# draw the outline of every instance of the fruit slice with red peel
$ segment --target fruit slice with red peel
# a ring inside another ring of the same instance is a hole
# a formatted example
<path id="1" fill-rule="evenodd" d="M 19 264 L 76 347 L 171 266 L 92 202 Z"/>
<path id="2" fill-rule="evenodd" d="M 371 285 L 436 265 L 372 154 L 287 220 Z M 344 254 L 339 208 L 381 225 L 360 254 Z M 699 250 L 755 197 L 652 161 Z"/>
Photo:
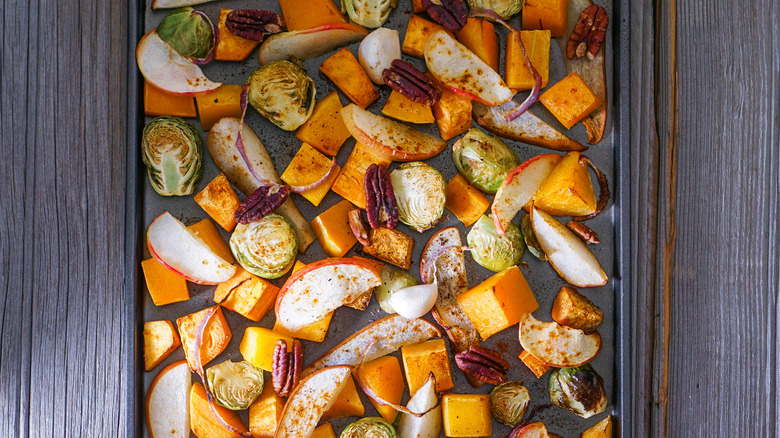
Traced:
<path id="1" fill-rule="evenodd" d="M 430 35 L 425 47 L 425 59 L 428 70 L 441 82 L 451 89 L 459 91 L 489 105 L 501 105 L 511 100 L 515 93 L 504 82 L 500 75 L 471 51 L 444 30 L 439 30 Z"/>
<path id="2" fill-rule="evenodd" d="M 391 353 L 405 345 L 410 345 L 422 342 L 435 337 L 441 337 L 441 332 L 431 323 L 422 319 L 409 320 L 397 314 L 388 316 L 366 326 L 334 347 L 303 370 L 301 376 L 306 376 L 316 371 L 329 366 L 342 365 L 358 366 L 365 358 L 366 362 Z"/>
<path id="3" fill-rule="evenodd" d="M 189 394 L 191 382 L 191 373 L 185 359 L 170 364 L 161 370 L 153 380 L 147 392 L 145 407 L 148 430 L 151 438 L 169 437 L 174 438 L 188 438 L 190 434 Z"/>
<path id="4" fill-rule="evenodd" d="M 599 353 L 602 343 L 598 332 L 587 335 L 581 330 L 564 326 L 554 322 L 546 322 L 538 321 L 529 312 L 521 322 L 519 338 L 522 348 L 549 366 L 560 368 L 578 367 L 591 361 Z"/>
<path id="5" fill-rule="evenodd" d="M 202 240 L 181 222 L 166 211 L 157 217 L 150 225 L 147 231 L 147 245 L 152 256 L 165 266 L 190 281 L 203 284 L 218 284 L 228 280 L 235 274 L 236 267 L 221 258 Z"/>
<path id="6" fill-rule="evenodd" d="M 140 71 L 148 83 L 164 91 L 172 94 L 189 95 L 203 93 L 217 89 L 223 83 L 213 82 L 205 76 L 200 67 L 187 58 L 181 55 L 159 37 L 154 29 L 142 37 L 137 46 L 136 53 L 137 63 Z"/>
<path id="7" fill-rule="evenodd" d="M 302 379 L 290 395 L 281 414 L 276 431 L 275 438 L 292 438 L 309 437 L 322 416 L 332 405 L 349 381 L 352 368 L 351 366 L 336 366 L 322 369 Z"/>
<path id="8" fill-rule="evenodd" d="M 534 233 L 549 262 L 562 278 L 572 285 L 579 287 L 590 287 L 601 286 L 607 283 L 608 278 L 594 255 L 580 238 L 560 222 L 545 212 L 532 207 L 531 212 L 531 221 Z"/>
<path id="9" fill-rule="evenodd" d="M 335 23 L 304 30 L 278 33 L 266 39 L 260 47 L 258 56 L 260 65 L 279 60 L 285 60 L 292 56 L 304 60 L 318 56 L 359 41 L 369 34 L 366 29 L 355 24 Z"/>
<path id="10" fill-rule="evenodd" d="M 374 114 L 354 104 L 350 104 L 341 110 L 342 119 L 347 128 L 356 140 L 372 148 L 380 153 L 397 161 L 418 161 L 430 158 L 438 154 L 446 147 L 447 142 L 438 137 L 423 133 L 402 123 Z"/>
<path id="11" fill-rule="evenodd" d="M 497 231 L 503 235 L 508 225 L 514 217 L 532 198 L 542 183 L 561 159 L 558 154 L 543 154 L 531 158 L 521 164 L 509 173 L 499 188 L 494 199 L 491 209 L 491 214 Z"/>
<path id="12" fill-rule="evenodd" d="M 292 333 L 320 320 L 334 310 L 346 304 L 351 303 L 375 287 L 381 285 L 381 281 L 369 261 L 361 258 L 348 258 L 331 258 L 312 263 L 292 275 L 285 283 L 278 294 L 275 311 L 278 324 Z"/>
<path id="13" fill-rule="evenodd" d="M 545 438 L 552 437 L 548 433 L 545 425 L 541 422 L 535 422 L 530 424 L 517 428 L 510 433 L 510 438 Z"/>

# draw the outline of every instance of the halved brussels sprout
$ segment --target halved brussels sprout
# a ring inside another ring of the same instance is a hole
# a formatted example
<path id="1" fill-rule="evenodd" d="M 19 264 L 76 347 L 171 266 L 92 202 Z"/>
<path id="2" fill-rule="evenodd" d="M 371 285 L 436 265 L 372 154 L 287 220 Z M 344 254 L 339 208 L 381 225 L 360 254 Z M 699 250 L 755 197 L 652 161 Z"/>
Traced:
<path id="1" fill-rule="evenodd" d="M 420 232 L 432 227 L 438 222 L 444 211 L 446 199 L 446 182 L 442 175 L 437 170 L 422 162 L 402 163 L 398 168 L 391 173 L 391 181 L 398 205 L 399 215 L 399 220 L 403 223 Z"/>
<path id="2" fill-rule="evenodd" d="M 241 266 L 247 271 L 258 276 L 268 279 L 278 278 L 285 274 L 294 264 L 298 246 L 296 234 L 290 223 L 283 217 L 277 214 L 270 214 L 257 221 L 246 224 L 238 224 L 235 228 L 230 240 L 230 246 L 233 254 Z"/>
<path id="3" fill-rule="evenodd" d="M 508 223 L 505 235 L 501 235 L 497 232 L 493 220 L 483 215 L 474 225 L 467 235 L 468 245 L 472 248 L 471 253 L 475 261 L 482 266 L 495 272 L 499 272 L 517 264 L 525 251 L 525 246 L 520 228 L 514 223 Z"/>
<path id="4" fill-rule="evenodd" d="M 159 116 L 148 123 L 143 131 L 141 149 L 142 160 L 147 168 L 150 182 L 154 190 L 162 196 L 180 196 L 192 194 L 202 173 L 203 149 L 200 135 L 195 127 L 182 119 L 177 117 L 167 116 Z"/>
<path id="5" fill-rule="evenodd" d="M 258 398 L 262 391 L 264 382 L 263 371 L 245 361 L 235 362 L 228 360 L 212 367 L 207 370 L 207 379 L 210 390 L 214 397 L 217 404 L 231 410 L 245 410 Z"/>
<path id="6" fill-rule="evenodd" d="M 527 410 L 530 400 L 530 395 L 527 389 L 521 382 L 515 381 L 509 381 L 496 386 L 491 392 L 489 398 L 494 418 L 501 423 L 509 426 L 513 426 L 521 421 Z"/>
<path id="7" fill-rule="evenodd" d="M 359 25 L 370 28 L 376 28 L 382 26 L 388 20 L 391 10 L 397 6 L 397 0 L 342 0 L 342 12 L 346 12 L 352 21 Z"/>
<path id="8" fill-rule="evenodd" d="M 527 247 L 532 255 L 543 261 L 547 261 L 547 257 L 537 240 L 532 227 L 530 215 L 526 214 L 521 220 L 521 230 Z"/>
<path id="9" fill-rule="evenodd" d="M 267 64 L 256 69 L 248 79 L 249 87 L 247 97 L 249 102 L 259 113 L 284 130 L 292 131 L 298 128 L 310 117 L 315 105 L 316 88 L 314 82 L 306 73 L 299 63 L 285 60 L 281 60 Z"/>
<path id="10" fill-rule="evenodd" d="M 552 403 L 584 418 L 588 418 L 605 410 L 607 406 L 607 399 L 602 379 L 589 364 L 579 367 L 554 369 L 549 378 L 549 392 Z"/>
<path id="11" fill-rule="evenodd" d="M 350 424 L 344 429 L 340 435 L 340 438 L 398 438 L 397 432 L 393 426 L 382 418 L 376 417 L 366 417 Z"/>
<path id="12" fill-rule="evenodd" d="M 516 153 L 497 137 L 489 135 L 478 129 L 472 129 L 453 145 L 453 160 L 457 169 L 470 183 L 486 193 L 495 194 L 509 172 L 522 163 Z"/>
<path id="13" fill-rule="evenodd" d="M 383 311 L 389 314 L 393 314 L 397 312 L 390 303 L 390 297 L 392 292 L 419 284 L 417 279 L 406 271 L 394 268 L 385 264 L 380 273 L 380 277 L 382 284 L 375 289 L 375 295 Z"/>
<path id="14" fill-rule="evenodd" d="M 189 7 L 183 7 L 173 11 L 163 19 L 157 27 L 156 31 L 160 38 L 167 43 L 183 56 L 198 59 L 206 59 L 215 46 L 214 30 L 211 23 L 206 15 Z"/>
<path id="15" fill-rule="evenodd" d="M 467 0 L 470 8 L 475 8 L 492 10 L 501 16 L 504 20 L 508 20 L 513 16 L 521 11 L 524 4 L 524 0 Z"/>

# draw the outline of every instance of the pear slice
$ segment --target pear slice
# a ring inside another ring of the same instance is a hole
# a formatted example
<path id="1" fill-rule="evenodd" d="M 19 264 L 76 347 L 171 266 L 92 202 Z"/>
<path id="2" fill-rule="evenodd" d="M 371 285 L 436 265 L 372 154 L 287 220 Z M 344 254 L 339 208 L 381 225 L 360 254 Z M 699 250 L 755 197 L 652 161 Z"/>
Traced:
<path id="1" fill-rule="evenodd" d="M 549 366 L 560 368 L 578 367 L 587 363 L 594 359 L 599 352 L 602 344 L 600 335 L 596 332 L 587 335 L 581 330 L 568 327 L 561 325 L 556 322 L 546 322 L 538 321 L 529 312 L 520 324 L 519 338 L 522 348 Z"/>

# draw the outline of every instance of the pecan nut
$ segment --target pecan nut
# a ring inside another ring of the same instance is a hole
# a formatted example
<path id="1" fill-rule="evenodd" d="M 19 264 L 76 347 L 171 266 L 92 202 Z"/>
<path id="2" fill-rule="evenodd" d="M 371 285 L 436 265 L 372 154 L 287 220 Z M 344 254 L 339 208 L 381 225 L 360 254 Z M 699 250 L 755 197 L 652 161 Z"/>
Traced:
<path id="1" fill-rule="evenodd" d="M 453 32 L 461 30 L 467 23 L 468 14 L 461 0 L 422 0 L 422 6 L 433 20 L 444 27 Z"/>
<path id="2" fill-rule="evenodd" d="M 394 228 L 398 221 L 398 212 L 397 201 L 395 197 L 388 170 L 385 165 L 371 164 L 365 174 L 366 208 L 368 222 L 371 228 L 375 229 L 383 226 L 390 229 Z"/>
<path id="3" fill-rule="evenodd" d="M 276 13 L 269 11 L 254 9 L 249 9 L 245 10 L 235 10 L 228 13 L 225 22 L 227 29 L 232 33 L 243 38 L 261 42 L 265 36 L 281 32 L 285 25 L 283 17 Z"/>
<path id="4" fill-rule="evenodd" d="M 580 222 L 570 221 L 565 225 L 586 243 L 589 244 L 599 244 L 600 241 L 596 232 L 586 225 Z"/>
<path id="5" fill-rule="evenodd" d="M 391 62 L 391 68 L 383 70 L 382 76 L 385 83 L 387 85 L 404 96 L 415 102 L 427 105 L 432 105 L 436 103 L 441 96 L 441 92 L 432 81 L 410 63 L 397 59 Z"/>
<path id="6" fill-rule="evenodd" d="M 348 219 L 351 231 L 355 236 L 359 242 L 362 246 L 366 246 L 370 245 L 370 237 L 364 220 L 360 209 L 354 209 L 348 213 Z"/>
<path id="7" fill-rule="evenodd" d="M 498 352 L 476 345 L 471 345 L 468 350 L 456 354 L 455 359 L 457 366 L 469 376 L 476 379 L 489 384 L 497 385 L 507 381 L 506 373 L 509 369 L 510 365 Z"/>
<path id="8" fill-rule="evenodd" d="M 241 224 L 245 224 L 259 220 L 272 212 L 286 201 L 290 193 L 290 189 L 288 186 L 276 185 L 266 185 L 258 188 L 239 205 L 234 215 L 235 221 Z"/>
<path id="9" fill-rule="evenodd" d="M 588 59 L 593 60 L 600 49 L 605 39 L 609 18 L 606 11 L 603 7 L 596 5 L 591 5 L 583 10 L 570 36 L 566 49 L 566 54 L 569 59 L 580 58 L 587 54 Z"/>
<path id="10" fill-rule="evenodd" d="M 291 353 L 287 351 L 287 345 L 286 341 L 280 339 L 275 346 L 273 355 L 272 376 L 272 381 L 275 392 L 280 396 L 284 397 L 288 396 L 299 382 L 302 368 L 302 346 L 298 340 L 294 340 Z"/>

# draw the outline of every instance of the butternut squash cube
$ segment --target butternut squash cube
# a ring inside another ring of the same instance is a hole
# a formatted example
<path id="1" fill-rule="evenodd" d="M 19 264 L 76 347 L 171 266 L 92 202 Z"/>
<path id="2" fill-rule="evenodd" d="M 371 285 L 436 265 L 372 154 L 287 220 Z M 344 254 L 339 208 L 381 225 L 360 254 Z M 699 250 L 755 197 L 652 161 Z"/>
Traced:
<path id="1" fill-rule="evenodd" d="M 144 109 L 145 115 L 154 117 L 159 116 L 166 115 L 189 118 L 197 116 L 194 98 L 191 96 L 170 94 L 163 91 L 144 81 Z"/>
<path id="2" fill-rule="evenodd" d="M 368 77 L 356 58 L 348 48 L 343 48 L 331 56 L 320 65 L 319 70 L 325 75 L 353 102 L 362 108 L 366 107 L 373 102 L 379 97 L 379 93 L 373 83 Z"/>
<path id="3" fill-rule="evenodd" d="M 433 372 L 436 379 L 436 392 L 440 392 L 445 391 L 454 387 L 450 365 L 449 357 L 444 339 L 435 339 L 401 347 L 402 357 L 407 383 L 409 387 L 410 394 L 414 394 L 426 381 L 430 372 Z"/>
<path id="4" fill-rule="evenodd" d="M 144 341 L 144 362 L 146 371 L 151 371 L 182 344 L 171 321 L 162 320 L 160 321 L 149 321 L 144 323 L 143 337 Z"/>
<path id="5" fill-rule="evenodd" d="M 541 77 L 541 87 L 543 88 L 548 84 L 549 76 L 550 43 L 551 35 L 549 30 L 531 30 L 518 33 L 509 32 L 507 39 L 507 43 L 505 67 L 505 78 L 507 86 L 514 90 L 531 90 L 534 85 L 534 79 L 531 71 L 527 66 L 520 45 L 521 40 L 531 63 Z"/>
<path id="6" fill-rule="evenodd" d="M 244 61 L 259 44 L 258 41 L 251 40 L 240 37 L 229 31 L 225 23 L 227 16 L 233 9 L 220 9 L 220 15 L 218 25 L 219 38 L 215 54 L 215 59 L 221 61 Z"/>
<path id="7" fill-rule="evenodd" d="M 304 327 L 299 330 L 292 332 L 283 327 L 276 322 L 274 326 L 274 331 L 299 339 L 315 342 L 322 342 L 325 338 L 334 312 L 330 312 L 322 319 Z"/>
<path id="8" fill-rule="evenodd" d="M 199 438 L 242 438 L 241 435 L 230 431 L 226 429 L 212 412 L 204 387 L 200 382 L 195 382 L 190 389 L 190 424 L 192 433 Z M 244 433 L 248 433 L 248 431 L 236 412 L 220 406 L 215 406 L 215 408 L 224 421 L 234 428 Z"/>
<path id="9" fill-rule="evenodd" d="M 456 38 L 460 42 L 475 54 L 493 69 L 498 72 L 499 68 L 499 46 L 493 23 L 487 20 L 480 18 L 468 18 L 466 25 L 460 31 L 456 32 Z"/>
<path id="10" fill-rule="evenodd" d="M 550 173 L 543 181 L 533 198 L 535 207 L 552 215 L 559 216 L 577 216 L 590 214 L 596 210 L 597 200 L 586 163 L 580 161 L 582 154 L 578 152 L 569 152 L 558 162 Z"/>
<path id="11" fill-rule="evenodd" d="M 537 378 L 541 378 L 551 367 L 546 364 L 534 356 L 530 353 L 524 349 L 518 356 L 518 357 L 533 373 Z"/>
<path id="12" fill-rule="evenodd" d="M 457 297 L 457 300 L 470 320 L 478 330 L 483 340 L 519 322 L 526 313 L 533 312 L 539 307 L 533 293 L 519 268 L 515 265 L 494 275 L 475 287 Z"/>
<path id="13" fill-rule="evenodd" d="M 552 37 L 558 37 L 566 35 L 568 24 L 569 0 L 526 0 L 522 12 L 522 30 L 538 30 L 547 29 L 551 31 Z"/>
<path id="14" fill-rule="evenodd" d="M 333 427 L 331 423 L 325 423 L 314 429 L 310 438 L 338 438 L 334 431 Z"/>
<path id="15" fill-rule="evenodd" d="M 393 356 L 384 356 L 362 364 L 364 365 L 354 371 L 371 390 L 384 400 L 396 404 L 400 404 L 405 386 L 400 364 L 397 358 Z M 392 424 L 399 412 L 390 406 L 384 406 L 380 405 L 372 399 L 369 399 L 383 419 Z"/>
<path id="16" fill-rule="evenodd" d="M 348 220 L 348 212 L 355 209 L 349 201 L 342 200 L 319 215 L 312 220 L 311 224 L 324 251 L 331 257 L 342 257 L 357 243 L 357 239 L 352 232 Z"/>
<path id="17" fill-rule="evenodd" d="M 334 91 L 324 97 L 321 101 L 317 102 L 310 118 L 297 130 L 296 137 L 303 142 L 309 144 L 326 155 L 335 156 L 346 139 L 352 136 L 344 123 L 340 113 L 342 106 L 338 93 Z"/>
<path id="18" fill-rule="evenodd" d="M 221 172 L 201 191 L 194 196 L 195 202 L 216 222 L 224 229 L 229 232 L 236 227 L 235 212 L 240 205 L 240 201 L 225 175 Z"/>
<path id="19" fill-rule="evenodd" d="M 187 283 L 185 279 L 163 265 L 154 258 L 146 259 L 141 264 L 147 287 L 153 302 L 156 306 L 160 306 L 177 302 L 186 301 L 190 299 Z"/>
<path id="20" fill-rule="evenodd" d="M 415 239 L 396 229 L 388 229 L 384 227 L 370 230 L 370 245 L 363 247 L 364 252 L 381 260 L 387 262 L 404 269 L 409 270 L 411 266 L 411 258 Z"/>
<path id="21" fill-rule="evenodd" d="M 473 186 L 458 172 L 453 179 L 448 183 L 447 188 L 446 208 L 452 212 L 467 228 L 475 223 L 487 210 L 490 204 L 489 200 L 482 194 L 480 190 Z"/>
<path id="22" fill-rule="evenodd" d="M 240 102 L 240 98 L 242 91 L 242 85 L 223 85 L 215 90 L 206 94 L 195 96 L 202 129 L 207 132 L 216 121 L 223 117 L 233 117 L 240 118 L 242 114 Z"/>
<path id="23" fill-rule="evenodd" d="M 280 288 L 271 283 L 244 270 L 241 266 L 237 266 L 236 274 L 227 281 L 217 286 L 213 299 L 224 307 L 237 313 L 253 321 L 258 322 L 268 313 L 275 303 Z"/>
<path id="24" fill-rule="evenodd" d="M 349 377 L 346 385 L 343 390 L 339 393 L 336 399 L 328 410 L 324 412 L 322 419 L 327 420 L 336 418 L 351 417 L 361 417 L 365 414 L 365 409 L 361 401 L 353 378 Z"/>
<path id="25" fill-rule="evenodd" d="M 413 101 L 394 90 L 392 90 L 385 105 L 382 109 L 382 113 L 387 116 L 406 122 L 422 124 L 433 123 L 435 120 L 430 105 L 421 104 Z"/>
<path id="26" fill-rule="evenodd" d="M 439 30 L 446 30 L 454 39 L 454 34 L 438 24 L 415 15 L 410 15 L 408 22 L 407 27 L 402 45 L 402 52 L 412 56 L 424 59 L 424 54 L 425 46 L 430 36 L 435 32 Z"/>
<path id="27" fill-rule="evenodd" d="M 195 233 L 198 237 L 206 243 L 213 252 L 226 261 L 230 263 L 235 262 L 231 251 L 228 245 L 212 221 L 208 219 L 204 219 L 196 223 L 187 227 L 191 231 Z"/>
<path id="28" fill-rule="evenodd" d="M 442 407 L 443 425 L 445 436 L 450 437 L 488 437 L 492 436 L 492 419 L 489 398 L 488 394 L 445 394 L 442 398 Z"/>
<path id="29" fill-rule="evenodd" d="M 279 340 L 286 340 L 289 352 L 292 347 L 293 338 L 270 329 L 259 327 L 247 327 L 239 347 L 239 350 L 245 360 L 253 365 L 266 371 L 272 371 L 273 361 L 273 352 L 276 345 Z"/>
<path id="30" fill-rule="evenodd" d="M 567 129 L 573 126 L 587 116 L 601 105 L 601 101 L 576 72 L 573 72 L 557 83 L 552 86 L 540 96 L 539 100 Z"/>
<path id="31" fill-rule="evenodd" d="M 285 403 L 284 399 L 276 394 L 273 388 L 273 384 L 271 379 L 265 379 L 262 394 L 249 406 L 249 430 L 254 438 L 273 438 L 275 434 Z"/>
<path id="32" fill-rule="evenodd" d="M 613 426 L 612 417 L 613 416 L 609 415 L 598 423 L 581 434 L 581 438 L 613 438 Z"/>
<path id="33" fill-rule="evenodd" d="M 380 164 L 389 165 L 392 161 L 387 157 L 376 152 L 369 147 L 357 142 L 332 187 L 332 190 L 356 206 L 362 209 L 366 209 L 365 180 L 365 172 L 371 164 Z"/>
<path id="34" fill-rule="evenodd" d="M 309 29 L 329 24 L 347 23 L 347 19 L 341 14 L 340 9 L 333 0 L 309 0 L 305 1 L 297 0 L 280 0 L 279 3 L 288 31 L 295 31 Z"/>
<path id="35" fill-rule="evenodd" d="M 432 107 L 438 129 L 443 140 L 448 140 L 470 129 L 472 125 L 472 105 L 471 100 L 467 97 L 456 93 L 448 89 L 435 79 L 430 73 L 426 73 L 426 76 L 433 80 L 437 84 L 442 96 Z"/>
<path id="36" fill-rule="evenodd" d="M 333 161 L 311 146 L 304 142 L 301 147 L 281 176 L 281 179 L 288 184 L 294 186 L 303 186 L 311 184 L 319 180 L 326 175 L 332 165 Z M 338 167 L 331 175 L 326 182 L 315 188 L 306 191 L 300 194 L 315 206 L 318 206 L 329 190 L 338 175 L 339 168 Z"/>
<path id="37" fill-rule="evenodd" d="M 205 367 L 205 365 L 220 354 L 227 346 L 232 336 L 232 334 L 220 306 L 216 311 L 211 317 L 205 327 L 200 350 L 201 365 Z M 196 368 L 195 362 L 196 336 L 198 328 L 206 313 L 211 308 L 207 308 L 198 312 L 181 317 L 176 320 L 181 340 L 190 369 L 194 371 Z"/>

